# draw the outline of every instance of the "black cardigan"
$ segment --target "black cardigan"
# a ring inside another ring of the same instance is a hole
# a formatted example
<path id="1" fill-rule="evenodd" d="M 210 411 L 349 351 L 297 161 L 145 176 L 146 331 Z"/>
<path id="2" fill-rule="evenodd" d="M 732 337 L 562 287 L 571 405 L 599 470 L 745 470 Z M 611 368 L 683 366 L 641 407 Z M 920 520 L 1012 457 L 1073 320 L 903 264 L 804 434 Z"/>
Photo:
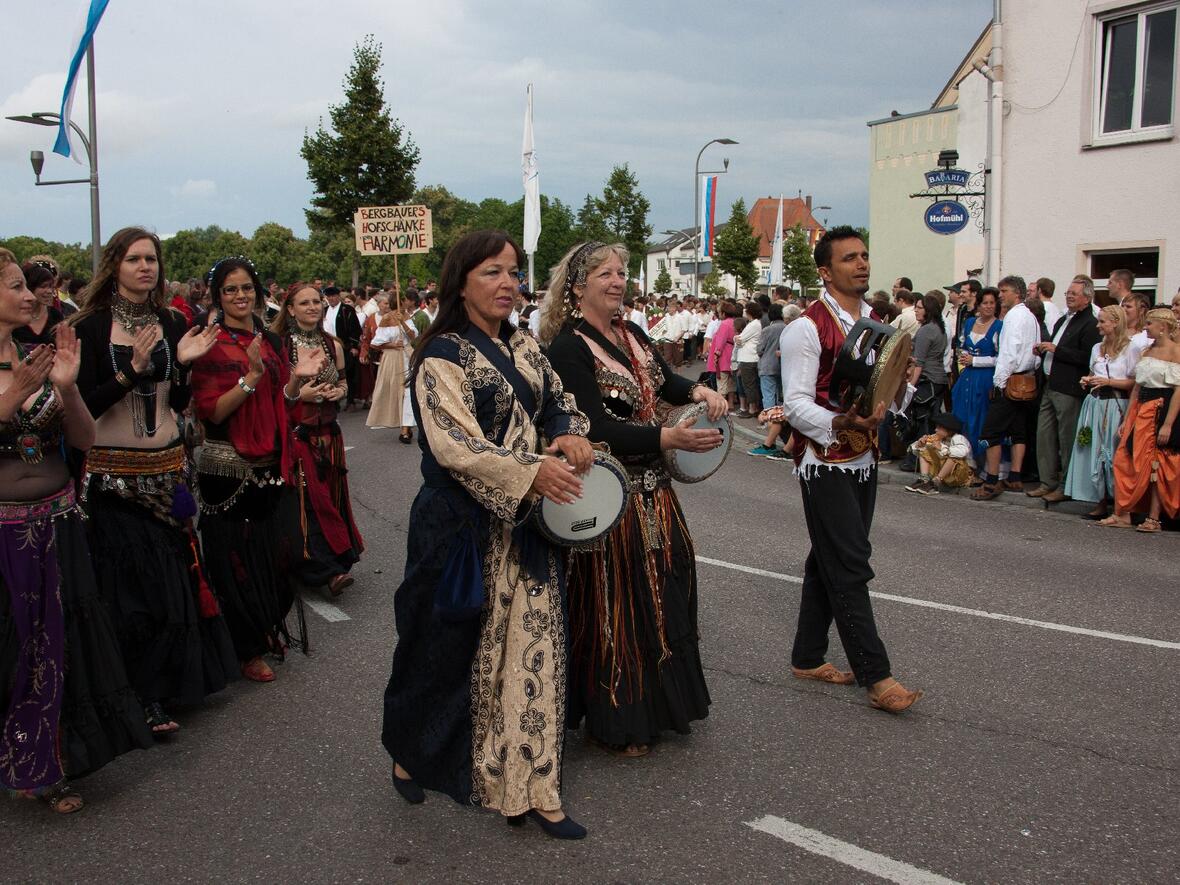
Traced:
<path id="1" fill-rule="evenodd" d="M 90 314 L 75 324 L 75 331 L 81 344 L 81 362 L 77 384 L 84 401 L 93 417 L 98 418 L 127 395 L 129 391 L 115 379 L 115 371 L 110 358 L 110 338 L 112 318 L 110 309 L 102 309 Z M 169 393 L 169 406 L 178 414 L 188 406 L 191 395 L 186 372 L 182 374 L 175 362 L 179 340 L 187 332 L 187 322 L 182 315 L 170 309 L 163 308 L 156 311 L 173 356 L 172 381 Z"/>
<path id="2" fill-rule="evenodd" d="M 547 353 L 550 362 L 560 378 L 566 392 L 574 397 L 578 407 L 591 421 L 589 439 L 594 442 L 606 442 L 613 455 L 626 456 L 660 453 L 661 426 L 641 426 L 620 420 L 606 411 L 602 394 L 595 376 L 595 360 L 588 344 L 568 326 L 550 344 Z M 628 321 L 627 328 L 640 344 L 647 348 L 662 371 L 665 379 L 663 386 L 656 392 L 658 397 L 674 405 L 684 405 L 691 402 L 693 382 L 678 375 L 666 362 L 641 328 Z M 630 360 L 613 344 L 587 323 L 582 323 L 579 330 L 593 339 L 624 366 L 630 366 Z M 611 406 L 616 410 L 624 404 L 614 399 Z"/>

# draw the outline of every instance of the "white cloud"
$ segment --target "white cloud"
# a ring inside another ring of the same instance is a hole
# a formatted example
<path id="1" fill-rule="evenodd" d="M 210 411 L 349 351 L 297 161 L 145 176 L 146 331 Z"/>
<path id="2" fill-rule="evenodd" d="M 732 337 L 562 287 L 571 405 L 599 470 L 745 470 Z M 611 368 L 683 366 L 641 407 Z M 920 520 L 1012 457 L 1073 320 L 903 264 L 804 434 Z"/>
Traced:
<path id="1" fill-rule="evenodd" d="M 184 199 L 207 199 L 215 195 L 217 190 L 216 182 L 209 179 L 188 179 L 182 185 L 170 189 L 174 196 Z"/>

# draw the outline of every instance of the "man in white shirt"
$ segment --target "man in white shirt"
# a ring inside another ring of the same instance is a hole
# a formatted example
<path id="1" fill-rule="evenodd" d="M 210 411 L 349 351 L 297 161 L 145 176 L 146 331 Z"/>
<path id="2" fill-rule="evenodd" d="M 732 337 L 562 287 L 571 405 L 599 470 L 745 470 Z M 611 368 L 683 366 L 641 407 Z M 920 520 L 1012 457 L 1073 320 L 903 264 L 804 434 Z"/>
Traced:
<path id="1" fill-rule="evenodd" d="M 669 365 L 675 368 L 681 364 L 683 352 L 683 318 L 680 303 L 675 299 L 669 299 L 667 307 L 665 333 L 666 342 L 664 346 L 664 356 Z"/>
<path id="2" fill-rule="evenodd" d="M 336 321 L 341 308 L 340 290 L 334 286 L 329 286 L 324 289 L 324 296 L 327 303 L 324 315 L 323 324 L 323 329 L 331 335 L 336 336 Z"/>
<path id="3" fill-rule="evenodd" d="M 1044 319 L 1045 329 L 1052 331 L 1064 312 L 1053 301 L 1055 290 L 1055 281 L 1043 276 L 1030 285 L 1026 304 L 1033 300 L 1039 300 L 1044 306 Z"/>
<path id="4" fill-rule="evenodd" d="M 1034 349 L 1041 339 L 1039 323 L 1024 302 L 1028 289 L 1022 277 L 1012 275 L 1002 278 L 998 287 L 1002 305 L 1007 308 L 1000 334 L 991 402 L 981 431 L 981 438 L 988 443 L 985 465 L 985 482 L 970 495 L 975 500 L 991 500 L 1005 491 L 1024 491 L 1020 478 L 1027 447 L 1027 428 L 1036 405 L 1035 397 L 1024 400 L 1011 399 L 1005 392 L 1011 378 L 1016 375 L 1025 376 L 1024 381 L 1031 379 L 1035 395 L 1035 370 L 1038 357 Z M 1007 479 L 1001 482 L 998 475 L 1004 438 L 1010 438 L 1012 444 L 1011 467 Z"/>
<path id="5" fill-rule="evenodd" d="M 636 298 L 630 311 L 628 318 L 631 322 L 646 332 L 648 331 L 648 324 L 645 310 L 647 305 L 647 299 L 641 296 Z"/>
<path id="6" fill-rule="evenodd" d="M 1145 327 L 1147 313 L 1151 308 L 1151 299 L 1146 293 L 1129 291 L 1120 299 L 1120 305 L 1126 314 L 1127 332 L 1130 337 L 1129 347 L 1132 351 L 1131 364 L 1137 363 L 1143 352 L 1151 345 L 1151 340 L 1147 335 Z"/>
<path id="7" fill-rule="evenodd" d="M 888 655 L 877 631 L 867 584 L 874 576 L 870 563 L 869 529 L 875 507 L 877 480 L 877 454 L 873 441 L 886 409 L 882 404 L 868 417 L 841 411 L 829 399 L 829 385 L 839 349 L 855 321 L 872 313 L 862 296 L 869 290 L 869 251 L 854 228 L 843 226 L 828 230 L 817 243 L 814 258 L 826 291 L 799 319 L 787 325 L 780 339 L 785 422 L 793 431 L 793 452 L 812 549 L 805 565 L 795 640 L 791 655 L 793 676 L 835 684 L 858 684 L 868 690 L 870 704 L 895 714 L 904 711 L 923 695 L 907 689 L 893 678 Z M 853 673 L 843 673 L 825 661 L 830 627 L 834 619 Z M 908 384 L 895 406 L 904 409 L 914 390 Z"/>
<path id="8" fill-rule="evenodd" d="M 902 332 L 907 332 L 912 336 L 916 333 L 920 325 L 917 320 L 914 306 L 917 299 L 909 290 L 901 289 L 895 293 L 894 300 L 901 308 L 901 312 L 890 324 Z"/>

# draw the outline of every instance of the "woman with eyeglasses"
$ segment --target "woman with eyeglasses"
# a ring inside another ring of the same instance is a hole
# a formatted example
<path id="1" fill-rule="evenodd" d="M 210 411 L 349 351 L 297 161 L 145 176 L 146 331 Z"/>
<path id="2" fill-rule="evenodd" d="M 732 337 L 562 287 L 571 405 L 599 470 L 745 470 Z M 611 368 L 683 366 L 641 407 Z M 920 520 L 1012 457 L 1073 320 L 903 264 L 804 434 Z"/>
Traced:
<path id="1" fill-rule="evenodd" d="M 147 722 L 156 736 L 164 737 L 180 727 L 164 705 L 194 705 L 236 677 L 237 665 L 224 619 L 202 575 L 192 518 L 197 510 L 188 486 L 188 466 L 177 418 L 190 401 L 189 373 L 193 363 L 214 347 L 216 328 L 186 330 L 184 319 L 166 307 L 160 239 L 142 228 L 132 227 L 115 232 L 103 250 L 97 274 L 85 291 L 82 309 L 70 318 L 82 347 L 78 387 L 96 423 L 96 442 L 87 455 L 81 483 L 82 503 L 89 516 L 90 541 L 98 584 L 114 617 L 129 677 L 144 706 Z"/>
<path id="2" fill-rule="evenodd" d="M 587 831 L 563 813 L 561 791 L 567 656 L 562 596 L 564 556 L 534 529 L 526 514 L 541 496 L 566 504 L 582 491 L 576 473 L 588 471 L 593 453 L 585 437 L 589 424 L 572 402 L 533 337 L 510 324 L 523 252 L 504 232 L 484 230 L 467 234 L 448 250 L 441 273 L 438 315 L 421 337 L 410 364 L 413 405 L 420 429 L 422 484 L 411 509 L 405 577 L 394 597 L 398 641 L 384 700 L 383 743 L 393 760 L 393 786 L 408 803 L 424 802 L 424 788 L 444 792 L 459 802 L 496 810 L 514 826 L 531 819 L 553 838 L 581 839 Z M 553 443 L 542 452 L 542 436 Z"/>
<path id="3" fill-rule="evenodd" d="M 216 331 L 216 343 L 192 368 L 193 407 L 206 432 L 197 465 L 201 533 L 210 581 L 219 600 L 244 677 L 255 682 L 272 682 L 276 676 L 263 655 L 284 658 L 292 637 L 285 620 L 296 599 L 292 580 L 302 560 L 298 500 L 291 483 L 293 462 L 287 414 L 289 404 L 298 403 L 302 381 L 316 375 L 323 361 L 323 352 L 306 355 L 301 363 L 290 366 L 282 339 L 265 329 L 255 313 L 266 299 L 253 265 L 246 258 L 236 257 L 218 261 L 208 276 L 215 309 L 203 319 Z M 302 648 L 307 649 L 305 625 L 299 618 L 299 637 Z"/>
<path id="4" fill-rule="evenodd" d="M 332 597 L 337 597 L 354 582 L 350 573 L 365 547 L 352 513 L 343 436 L 337 419 L 348 389 L 344 351 L 341 340 L 323 330 L 324 305 L 320 292 L 312 286 L 298 283 L 291 286 L 281 309 L 269 328 L 281 338 L 289 362 L 293 365 L 317 358 L 319 367 L 312 377 L 300 379 L 299 395 L 289 405 L 288 416 L 292 434 L 293 477 L 303 513 L 303 540 L 305 560 L 300 568 L 301 578 L 309 587 L 326 587 Z"/>

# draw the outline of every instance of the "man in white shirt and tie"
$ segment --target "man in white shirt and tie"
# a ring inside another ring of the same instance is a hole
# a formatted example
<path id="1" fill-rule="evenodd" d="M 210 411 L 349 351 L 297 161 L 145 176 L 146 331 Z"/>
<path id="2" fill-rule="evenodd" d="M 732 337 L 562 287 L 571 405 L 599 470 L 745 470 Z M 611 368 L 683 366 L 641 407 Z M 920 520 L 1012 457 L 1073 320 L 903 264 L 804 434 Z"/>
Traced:
<path id="1" fill-rule="evenodd" d="M 1036 403 L 1036 399 L 1013 400 L 1005 391 L 1014 375 L 1026 376 L 1023 381 L 1031 379 L 1035 389 L 1035 368 L 1038 357 L 1034 348 L 1041 342 L 1039 323 L 1024 302 L 1028 292 L 1024 278 L 1015 275 L 1003 277 L 998 286 L 1002 305 L 1007 308 L 999 341 L 991 400 L 980 437 L 988 443 L 985 465 L 985 482 L 970 496 L 975 500 L 991 500 L 1006 491 L 1024 491 L 1020 478 L 1027 447 L 1027 429 Z M 1005 437 L 1012 442 L 1011 466 L 1007 479 L 1001 482 L 998 475 Z"/>

